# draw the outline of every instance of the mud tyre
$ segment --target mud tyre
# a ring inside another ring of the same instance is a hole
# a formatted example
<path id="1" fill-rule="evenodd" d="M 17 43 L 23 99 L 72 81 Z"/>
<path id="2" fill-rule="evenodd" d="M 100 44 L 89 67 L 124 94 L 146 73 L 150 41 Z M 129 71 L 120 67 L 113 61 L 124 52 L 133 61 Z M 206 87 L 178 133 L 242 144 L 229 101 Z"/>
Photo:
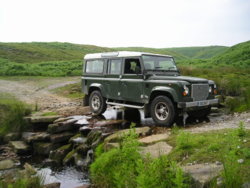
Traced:
<path id="1" fill-rule="evenodd" d="M 172 125 L 174 121 L 175 117 L 175 110 L 174 106 L 172 102 L 168 97 L 164 96 L 159 96 L 154 99 L 153 100 L 150 107 L 151 116 L 157 125 L 164 126 L 168 127 Z"/>
<path id="2" fill-rule="evenodd" d="M 89 97 L 89 103 L 90 109 L 95 115 L 99 115 L 103 114 L 106 110 L 107 109 L 107 105 L 105 101 L 105 100 L 104 96 L 103 98 L 100 91 L 96 90 L 92 92 Z"/>

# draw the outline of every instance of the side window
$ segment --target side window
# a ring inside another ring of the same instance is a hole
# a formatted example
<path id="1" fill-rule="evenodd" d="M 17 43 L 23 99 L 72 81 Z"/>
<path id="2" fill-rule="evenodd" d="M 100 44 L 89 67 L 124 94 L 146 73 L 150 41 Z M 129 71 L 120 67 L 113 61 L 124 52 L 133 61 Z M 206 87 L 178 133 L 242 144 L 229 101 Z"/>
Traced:
<path id="1" fill-rule="evenodd" d="M 140 70 L 141 72 L 141 67 L 139 59 L 135 58 L 137 59 L 133 58 L 134 59 L 130 58 L 132 59 L 125 59 L 125 61 L 124 74 L 134 74 L 136 73 L 136 69 Z"/>
<path id="2" fill-rule="evenodd" d="M 86 73 L 101 73 L 103 72 L 104 62 L 103 60 L 88 60 L 86 63 Z"/>
<path id="3" fill-rule="evenodd" d="M 120 59 L 116 59 L 114 60 L 110 60 L 109 67 L 109 74 L 116 74 L 114 75 L 120 74 L 121 70 L 121 66 L 122 60 Z"/>

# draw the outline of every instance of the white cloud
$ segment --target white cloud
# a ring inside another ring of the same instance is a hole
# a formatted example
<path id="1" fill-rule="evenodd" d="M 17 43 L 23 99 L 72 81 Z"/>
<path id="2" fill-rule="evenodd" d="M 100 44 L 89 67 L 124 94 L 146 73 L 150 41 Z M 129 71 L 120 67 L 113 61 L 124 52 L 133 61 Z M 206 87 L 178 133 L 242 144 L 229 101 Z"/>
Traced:
<path id="1" fill-rule="evenodd" d="M 250 2 L 242 0 L 208 0 L 204 1 L 196 0 L 118 0 L 51 0 L 2 0 L 0 10 L 0 41 L 20 42 L 37 41 L 61 41 L 88 44 L 93 44 L 103 46 L 139 46 L 160 47 L 183 46 L 214 45 L 232 45 L 250 39 L 250 23 L 248 19 L 250 16 Z"/>

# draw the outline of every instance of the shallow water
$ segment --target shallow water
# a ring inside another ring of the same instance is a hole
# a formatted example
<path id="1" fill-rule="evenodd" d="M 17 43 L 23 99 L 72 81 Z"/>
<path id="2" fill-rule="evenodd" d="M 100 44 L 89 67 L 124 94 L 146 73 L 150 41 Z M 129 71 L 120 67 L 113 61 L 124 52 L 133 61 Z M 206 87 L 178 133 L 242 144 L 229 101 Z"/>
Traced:
<path id="1" fill-rule="evenodd" d="M 85 184 L 89 183 L 88 176 L 87 174 L 83 172 L 78 170 L 74 167 L 68 167 L 66 166 L 60 169 L 55 169 L 48 167 L 41 168 L 37 168 L 38 174 L 40 174 L 41 175 L 43 179 L 45 184 L 53 183 L 55 182 L 59 182 L 61 183 L 61 187 L 59 188 L 73 188 Z"/>

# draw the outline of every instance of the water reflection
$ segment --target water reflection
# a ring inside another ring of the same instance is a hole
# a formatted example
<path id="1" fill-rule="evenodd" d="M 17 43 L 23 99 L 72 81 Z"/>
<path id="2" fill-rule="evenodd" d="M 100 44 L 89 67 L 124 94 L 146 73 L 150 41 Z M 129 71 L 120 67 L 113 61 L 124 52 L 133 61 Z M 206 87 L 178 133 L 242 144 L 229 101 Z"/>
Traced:
<path id="1" fill-rule="evenodd" d="M 87 174 L 81 171 L 80 171 L 73 167 L 64 167 L 61 169 L 57 169 L 57 170 L 49 168 L 50 167 L 47 167 L 43 168 L 37 168 L 38 174 L 42 176 L 44 180 L 44 183 L 47 184 L 56 182 L 60 182 L 61 184 L 61 188 L 65 188 L 81 186 L 81 185 L 89 183 L 89 181 L 87 178 Z"/>

